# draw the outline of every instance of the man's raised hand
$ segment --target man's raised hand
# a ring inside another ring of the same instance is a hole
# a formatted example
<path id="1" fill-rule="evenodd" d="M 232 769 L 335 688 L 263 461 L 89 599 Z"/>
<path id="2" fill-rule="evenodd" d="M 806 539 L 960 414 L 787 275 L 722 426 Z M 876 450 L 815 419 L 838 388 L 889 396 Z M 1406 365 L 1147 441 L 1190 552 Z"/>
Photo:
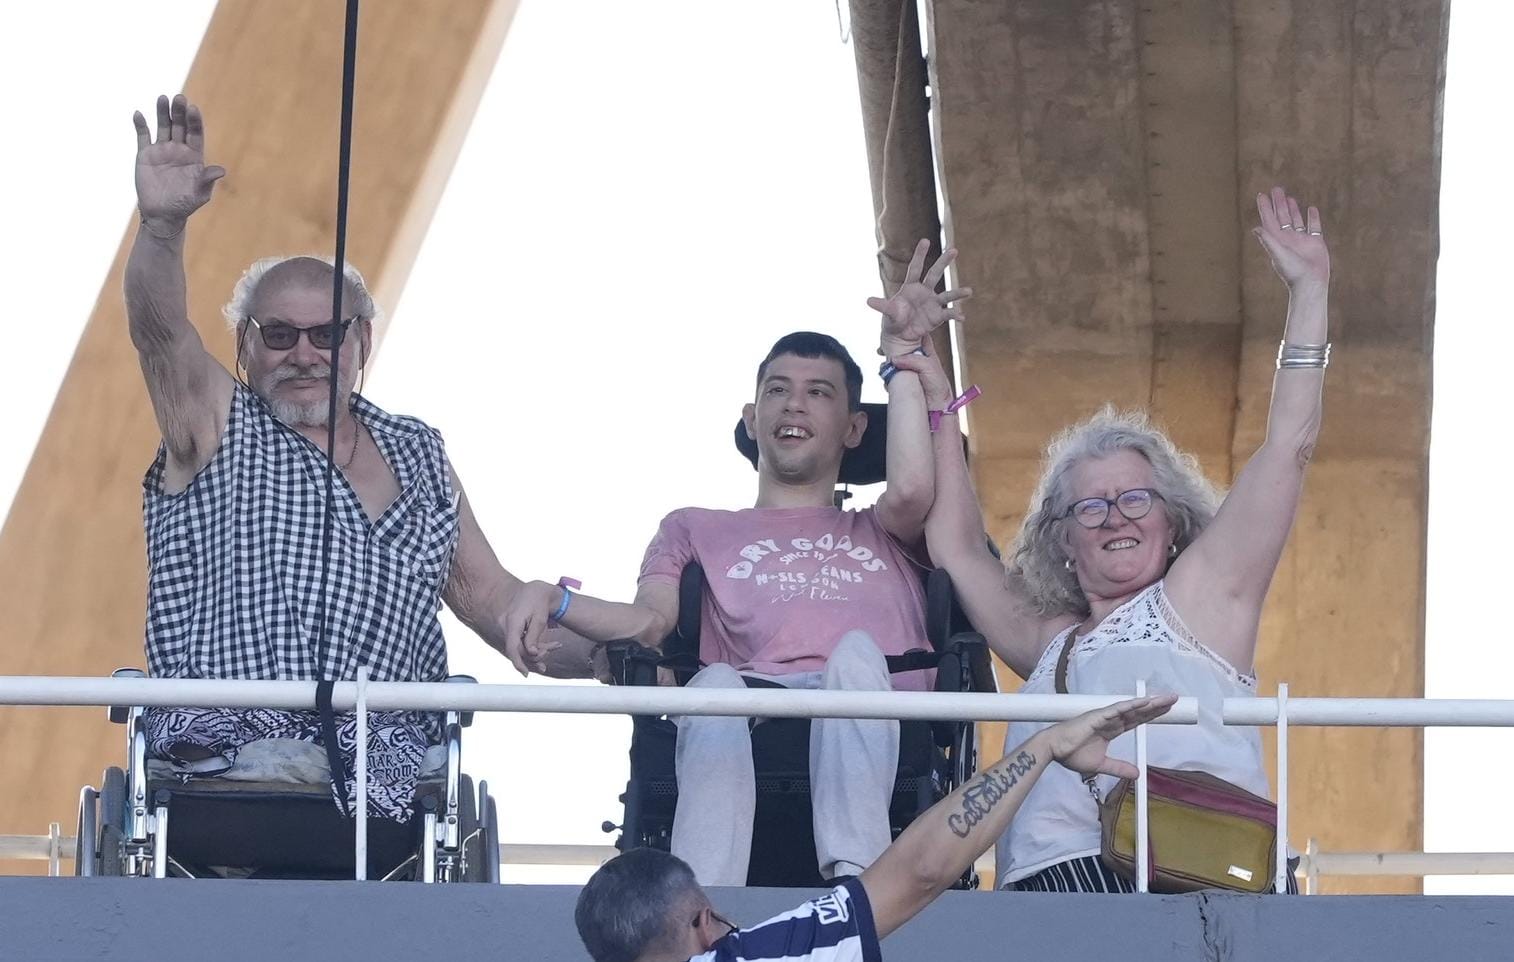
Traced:
<path id="1" fill-rule="evenodd" d="M 200 110 L 180 94 L 171 99 L 160 95 L 156 104 L 157 122 L 156 140 L 151 134 L 142 112 L 134 113 L 138 149 L 136 158 L 135 181 L 140 212 L 148 230 L 158 236 L 167 237 L 179 232 L 190 215 L 210 199 L 214 182 L 226 174 L 224 167 L 204 165 L 204 128 Z"/>
<path id="2" fill-rule="evenodd" d="M 1170 694 L 1133 699 L 1089 712 L 1046 729 L 1043 734 L 1052 757 L 1066 768 L 1084 776 L 1106 774 L 1121 778 L 1138 778 L 1138 770 L 1128 762 L 1108 757 L 1107 752 L 1110 743 L 1121 734 L 1165 714 L 1177 700 L 1177 695 Z"/>
<path id="3" fill-rule="evenodd" d="M 889 356 L 909 353 L 917 348 L 945 320 L 962 320 L 961 308 L 952 305 L 971 297 L 972 288 L 964 288 L 938 293 L 935 288 L 956 256 L 956 249 L 948 249 L 927 270 L 924 263 L 930 247 L 930 240 L 922 239 L 917 245 L 900 288 L 889 298 L 870 297 L 867 305 L 883 314 L 880 353 Z"/>

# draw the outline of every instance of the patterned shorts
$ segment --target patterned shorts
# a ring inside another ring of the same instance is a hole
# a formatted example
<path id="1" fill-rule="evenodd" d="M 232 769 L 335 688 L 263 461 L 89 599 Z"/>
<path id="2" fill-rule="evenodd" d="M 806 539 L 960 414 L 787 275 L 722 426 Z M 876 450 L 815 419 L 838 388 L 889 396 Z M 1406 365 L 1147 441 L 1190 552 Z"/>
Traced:
<path id="1" fill-rule="evenodd" d="M 248 743 L 262 739 L 285 738 L 323 745 L 318 712 L 245 709 L 151 709 L 146 716 L 149 756 L 169 761 L 183 778 L 221 774 L 234 765 L 239 750 Z M 368 802 L 370 815 L 400 822 L 409 821 L 416 780 L 422 772 L 426 749 L 434 740 L 435 721 L 422 712 L 370 712 L 368 724 Z M 355 806 L 355 772 L 356 716 L 353 712 L 336 714 L 337 743 L 348 772 L 348 806 Z"/>

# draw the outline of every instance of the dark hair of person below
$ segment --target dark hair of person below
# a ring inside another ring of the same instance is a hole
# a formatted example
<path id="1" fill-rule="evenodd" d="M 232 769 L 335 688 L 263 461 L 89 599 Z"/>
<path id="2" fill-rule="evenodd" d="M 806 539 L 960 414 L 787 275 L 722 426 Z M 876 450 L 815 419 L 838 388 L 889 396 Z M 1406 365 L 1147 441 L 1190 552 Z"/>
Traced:
<path id="1" fill-rule="evenodd" d="M 703 901 L 701 890 L 689 865 L 669 853 L 650 848 L 637 848 L 613 858 L 598 869 L 581 890 L 574 910 L 577 932 L 594 962 L 632 962 L 659 942 L 672 941 L 689 921 L 676 914 L 679 909 Z"/>
<path id="2" fill-rule="evenodd" d="M 860 368 L 843 345 L 833 337 L 821 333 L 802 331 L 788 334 L 780 338 L 772 347 L 759 366 L 757 378 L 759 388 L 764 378 L 768 365 L 779 356 L 790 355 L 808 359 L 827 358 L 837 361 L 843 368 L 845 379 L 849 410 L 854 412 L 860 409 L 863 376 Z"/>

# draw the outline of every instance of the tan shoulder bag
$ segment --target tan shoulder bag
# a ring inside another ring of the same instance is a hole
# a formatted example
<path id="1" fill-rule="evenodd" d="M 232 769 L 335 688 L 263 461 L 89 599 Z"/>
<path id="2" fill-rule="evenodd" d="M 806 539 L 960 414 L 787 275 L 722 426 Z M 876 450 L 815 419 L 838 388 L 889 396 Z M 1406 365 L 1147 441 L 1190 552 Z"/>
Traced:
<path id="1" fill-rule="evenodd" d="M 1275 874 L 1276 838 L 1276 804 L 1209 773 L 1147 766 L 1149 891 L 1161 893 L 1180 893 L 1215 888 L 1260 895 L 1269 888 Z M 1136 877 L 1136 795 L 1132 779 L 1121 779 L 1107 798 L 1101 800 L 1092 778 L 1084 778 L 1099 808 L 1102 842 L 1101 859 L 1110 870 L 1134 884 Z M 1067 694 L 1067 668 L 1075 639 L 1075 630 L 1064 641 L 1055 672 L 1056 692 Z"/>

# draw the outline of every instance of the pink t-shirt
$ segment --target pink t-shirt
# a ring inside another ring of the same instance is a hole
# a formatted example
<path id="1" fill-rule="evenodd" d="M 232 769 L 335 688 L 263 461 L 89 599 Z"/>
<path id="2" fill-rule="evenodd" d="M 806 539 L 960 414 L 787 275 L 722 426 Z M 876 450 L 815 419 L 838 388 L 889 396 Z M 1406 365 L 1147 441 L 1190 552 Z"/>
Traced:
<path id="1" fill-rule="evenodd" d="M 726 662 L 741 670 L 776 675 L 821 670 L 834 646 L 849 629 L 867 631 L 886 655 L 930 647 L 924 632 L 924 595 L 920 567 L 883 528 L 872 508 L 857 511 L 819 508 L 755 508 L 732 511 L 686 508 L 672 512 L 663 520 L 645 555 L 639 582 L 677 585 L 684 565 L 696 561 L 703 567 L 708 585 L 702 609 L 700 659 L 706 663 Z M 893 676 L 896 689 L 926 689 L 930 672 L 913 671 Z"/>

